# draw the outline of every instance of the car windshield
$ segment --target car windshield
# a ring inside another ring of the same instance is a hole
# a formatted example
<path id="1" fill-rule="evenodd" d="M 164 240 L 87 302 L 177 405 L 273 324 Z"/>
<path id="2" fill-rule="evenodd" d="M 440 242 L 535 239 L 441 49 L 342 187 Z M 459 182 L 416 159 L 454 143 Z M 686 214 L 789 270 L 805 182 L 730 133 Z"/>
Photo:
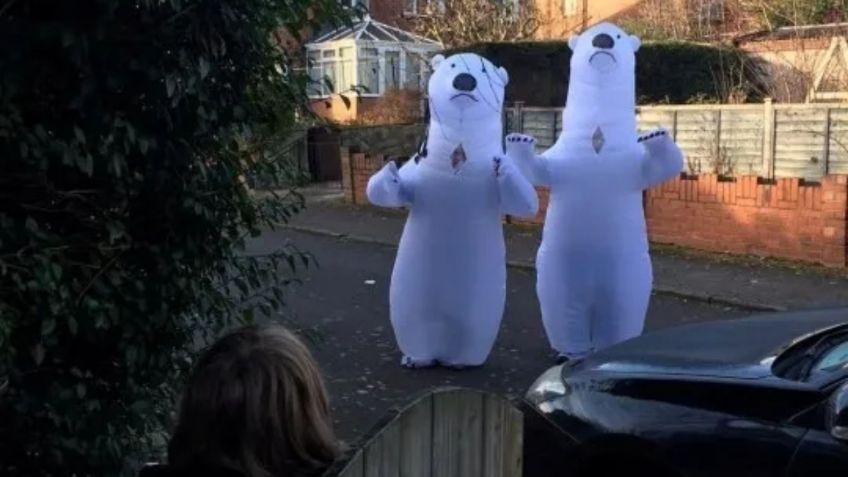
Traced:
<path id="1" fill-rule="evenodd" d="M 811 369 L 811 374 L 815 374 L 825 372 L 839 371 L 848 367 L 848 335 L 842 335 L 842 342 L 838 342 L 833 346 L 828 348 Z"/>
<path id="2" fill-rule="evenodd" d="M 838 371 L 848 368 L 848 328 L 840 327 L 808 339 L 787 351 L 774 362 L 773 371 L 778 377 L 799 381 L 805 381 L 814 376 Z"/>

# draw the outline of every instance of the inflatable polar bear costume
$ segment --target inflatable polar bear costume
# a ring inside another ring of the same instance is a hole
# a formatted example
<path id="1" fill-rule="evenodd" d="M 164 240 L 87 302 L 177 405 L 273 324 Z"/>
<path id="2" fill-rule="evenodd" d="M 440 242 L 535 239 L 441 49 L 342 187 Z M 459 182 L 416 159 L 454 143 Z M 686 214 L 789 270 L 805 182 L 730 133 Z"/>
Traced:
<path id="1" fill-rule="evenodd" d="M 439 54 L 431 61 L 434 71 L 428 83 L 430 119 L 426 142 L 421 154 L 398 169 L 393 161 L 369 179 L 366 195 L 372 204 L 385 207 L 408 207 L 410 211 L 401 239 L 390 284 L 390 315 L 398 344 L 403 354 L 402 365 L 409 367 L 426 367 L 438 364 L 450 367 L 478 366 L 484 363 L 495 341 L 504 311 L 506 286 L 506 264 L 502 214 L 527 217 L 536 215 L 539 202 L 534 188 L 503 154 L 502 106 L 508 77 L 506 70 L 475 54 L 458 54 L 445 58 Z"/>
<path id="2" fill-rule="evenodd" d="M 567 101 L 563 114 L 563 130 L 554 145 L 540 156 L 535 156 L 534 141 L 530 136 L 512 134 L 507 137 L 507 153 L 536 185 L 550 187 L 550 203 L 547 211 L 542 240 L 537 256 L 537 291 L 545 327 L 551 346 L 564 358 L 581 358 L 589 353 L 641 334 L 652 288 L 652 272 L 642 200 L 643 190 L 674 177 L 683 170 L 683 155 L 664 129 L 638 138 L 635 114 L 635 53 L 640 45 L 639 39 L 608 23 L 602 23 L 569 40 L 573 52 Z"/>

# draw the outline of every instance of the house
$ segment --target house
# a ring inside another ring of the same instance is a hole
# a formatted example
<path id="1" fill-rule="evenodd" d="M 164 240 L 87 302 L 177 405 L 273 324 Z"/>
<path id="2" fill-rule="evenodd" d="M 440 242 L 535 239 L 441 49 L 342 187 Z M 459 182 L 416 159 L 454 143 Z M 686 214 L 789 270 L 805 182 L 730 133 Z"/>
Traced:
<path id="1" fill-rule="evenodd" d="M 734 45 L 760 61 L 766 85 L 770 89 L 769 94 L 779 101 L 786 102 L 813 102 L 848 101 L 848 23 L 834 23 L 834 24 L 785 27 L 770 31 L 757 32 L 743 35 L 734 39 Z"/>
<path id="2" fill-rule="evenodd" d="M 606 21 L 617 22 L 626 17 L 634 18 L 645 14 L 647 9 L 665 8 L 665 12 L 651 12 L 651 17 L 674 16 L 681 12 L 700 29 L 713 28 L 719 24 L 730 23 L 725 15 L 725 0 L 521 0 L 533 2 L 540 15 L 541 24 L 537 37 L 541 39 L 562 39 L 598 23 Z"/>
<path id="3" fill-rule="evenodd" d="M 526 0 L 533 2 L 539 13 L 541 22 L 540 30 L 537 35 L 539 39 L 563 39 L 592 25 L 612 18 L 638 5 L 642 0 Z"/>
<path id="4" fill-rule="evenodd" d="M 321 116 L 336 122 L 350 122 L 359 119 L 385 102 L 387 96 L 407 98 L 407 103 L 395 107 L 419 108 L 420 93 L 425 87 L 429 71 L 429 58 L 443 48 L 441 44 L 408 31 L 411 19 L 422 12 L 428 6 L 428 0 L 341 0 L 364 6 L 370 12 L 359 21 L 333 30 L 320 32 L 304 44 L 309 62 L 309 75 L 315 81 L 310 93 L 312 110 Z"/>

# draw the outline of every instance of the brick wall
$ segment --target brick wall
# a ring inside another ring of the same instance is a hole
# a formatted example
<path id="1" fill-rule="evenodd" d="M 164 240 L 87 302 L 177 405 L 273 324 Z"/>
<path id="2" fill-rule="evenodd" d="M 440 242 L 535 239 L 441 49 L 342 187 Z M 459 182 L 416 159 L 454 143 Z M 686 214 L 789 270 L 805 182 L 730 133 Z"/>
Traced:
<path id="1" fill-rule="evenodd" d="M 651 239 L 656 242 L 675 244 L 713 251 L 762 255 L 820 263 L 832 266 L 846 266 L 846 232 L 848 221 L 848 176 L 834 175 L 824 177 L 820 184 L 806 184 L 795 178 L 780 179 L 773 183 L 766 183 L 753 176 L 742 176 L 733 181 L 719 181 L 715 175 L 703 175 L 695 179 L 676 179 L 649 191 L 646 198 L 646 213 Z"/>
<path id="2" fill-rule="evenodd" d="M 645 195 L 646 216 L 651 240 L 656 243 L 672 244 L 710 251 L 749 254 L 804 261 L 838 267 L 848 266 L 848 175 L 828 175 L 819 183 L 805 183 L 798 179 L 780 179 L 775 182 L 766 182 L 754 176 L 742 176 L 732 180 L 720 180 L 716 175 L 702 175 L 696 178 L 678 178 L 648 191 Z M 352 153 L 342 149 L 343 185 L 347 200 L 357 204 L 368 204 L 365 191 L 369 177 L 384 164 L 383 156 Z M 542 224 L 548 199 L 547 190 L 540 189 L 540 211 L 536 218 L 523 223 Z"/>

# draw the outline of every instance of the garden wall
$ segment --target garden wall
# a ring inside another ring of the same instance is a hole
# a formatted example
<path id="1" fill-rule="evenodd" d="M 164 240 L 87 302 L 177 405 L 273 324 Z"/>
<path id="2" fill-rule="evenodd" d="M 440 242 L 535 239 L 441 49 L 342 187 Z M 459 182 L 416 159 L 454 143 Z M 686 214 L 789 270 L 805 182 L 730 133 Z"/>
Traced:
<path id="1" fill-rule="evenodd" d="M 848 175 L 827 175 L 818 183 L 808 183 L 792 178 L 765 181 L 755 176 L 741 176 L 733 179 L 719 180 L 718 176 L 706 174 L 695 178 L 678 178 L 648 191 L 645 200 L 646 216 L 651 240 L 658 243 L 678 245 L 711 251 L 766 256 L 803 261 L 837 267 L 847 267 L 846 254 L 848 223 Z M 359 204 L 368 204 L 365 194 L 368 178 L 384 164 L 384 156 L 350 152 L 342 148 L 343 185 L 347 201 Z M 547 203 L 547 190 L 540 190 L 540 214 L 529 223 L 542 224 Z"/>

